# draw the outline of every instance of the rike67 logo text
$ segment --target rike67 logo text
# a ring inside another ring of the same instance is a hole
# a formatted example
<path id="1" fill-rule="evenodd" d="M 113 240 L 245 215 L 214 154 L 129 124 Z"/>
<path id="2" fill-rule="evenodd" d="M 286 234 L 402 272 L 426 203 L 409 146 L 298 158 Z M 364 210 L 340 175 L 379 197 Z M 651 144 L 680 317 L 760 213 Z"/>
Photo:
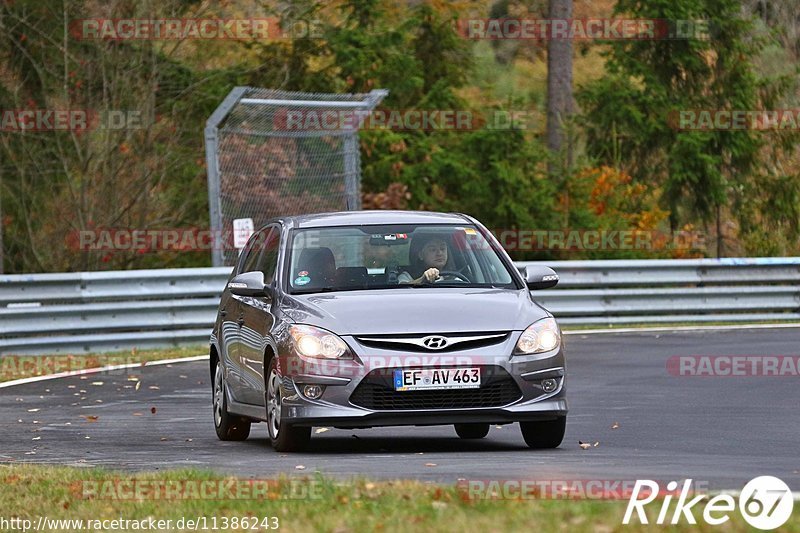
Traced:
<path id="1" fill-rule="evenodd" d="M 692 494 L 692 479 L 686 479 L 678 494 L 675 506 L 670 515 L 673 498 L 679 482 L 673 481 L 667 484 L 667 492 L 662 492 L 657 482 L 650 480 L 637 480 L 623 518 L 623 524 L 630 524 L 635 510 L 640 524 L 648 524 L 648 518 L 644 508 L 655 501 L 660 495 L 664 495 L 655 523 L 661 525 L 669 523 L 674 525 L 684 520 L 689 524 L 696 524 L 695 511 L 699 512 L 702 507 L 702 519 L 709 525 L 722 525 L 730 520 L 730 514 L 737 509 L 747 523 L 757 529 L 770 530 L 780 527 L 790 518 L 793 508 L 793 494 L 787 485 L 781 480 L 772 476 L 760 476 L 748 482 L 738 496 L 738 501 L 732 494 L 719 494 L 712 497 Z M 699 505 L 703 500 L 709 500 L 703 505 Z"/>

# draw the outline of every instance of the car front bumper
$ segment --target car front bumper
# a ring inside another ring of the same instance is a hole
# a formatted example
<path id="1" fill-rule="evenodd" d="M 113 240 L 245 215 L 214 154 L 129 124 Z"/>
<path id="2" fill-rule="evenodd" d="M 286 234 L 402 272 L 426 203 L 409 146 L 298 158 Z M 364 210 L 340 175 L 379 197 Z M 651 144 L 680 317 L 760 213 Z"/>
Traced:
<path id="1" fill-rule="evenodd" d="M 356 428 L 409 425 L 441 425 L 459 423 L 481 423 L 500 424 L 524 421 L 543 421 L 567 415 L 565 360 L 562 346 L 551 352 L 527 356 L 510 356 L 521 332 L 512 332 L 503 342 L 483 349 L 440 353 L 408 353 L 364 347 L 353 337 L 343 338 L 357 354 L 353 361 L 319 361 L 304 359 L 284 359 L 284 366 L 303 370 L 284 372 L 283 384 L 282 420 L 297 426 L 331 426 L 343 428 Z M 370 372 L 377 370 L 390 372 L 395 369 L 442 367 L 471 367 L 501 367 L 514 381 L 520 392 L 519 398 L 506 404 L 487 407 L 407 409 L 370 409 L 351 403 L 351 397 L 358 386 Z M 303 395 L 305 385 L 323 385 L 324 389 L 322 396 L 312 400 Z M 543 392 L 542 383 L 546 378 L 556 380 L 557 388 L 550 392 Z"/>

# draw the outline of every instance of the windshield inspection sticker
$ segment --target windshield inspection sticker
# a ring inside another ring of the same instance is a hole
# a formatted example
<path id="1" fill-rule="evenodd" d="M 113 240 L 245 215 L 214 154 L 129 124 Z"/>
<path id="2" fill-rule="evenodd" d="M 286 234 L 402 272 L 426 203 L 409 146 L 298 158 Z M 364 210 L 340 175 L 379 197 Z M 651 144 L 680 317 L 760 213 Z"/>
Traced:
<path id="1" fill-rule="evenodd" d="M 307 272 L 304 271 L 299 273 L 301 275 L 294 280 L 294 284 L 297 285 L 303 285 L 307 284 L 311 281 L 311 277 L 307 276 Z"/>

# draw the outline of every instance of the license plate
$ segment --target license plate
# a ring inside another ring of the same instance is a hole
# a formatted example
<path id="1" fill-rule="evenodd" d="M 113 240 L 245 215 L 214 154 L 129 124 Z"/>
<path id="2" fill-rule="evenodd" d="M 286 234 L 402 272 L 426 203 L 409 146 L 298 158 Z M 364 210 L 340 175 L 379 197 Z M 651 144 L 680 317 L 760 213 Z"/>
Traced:
<path id="1" fill-rule="evenodd" d="M 396 391 L 433 390 L 442 389 L 466 389 L 479 388 L 481 383 L 480 374 L 480 368 L 455 368 L 451 369 L 426 369 L 410 370 L 400 369 L 394 370 L 394 387 Z"/>

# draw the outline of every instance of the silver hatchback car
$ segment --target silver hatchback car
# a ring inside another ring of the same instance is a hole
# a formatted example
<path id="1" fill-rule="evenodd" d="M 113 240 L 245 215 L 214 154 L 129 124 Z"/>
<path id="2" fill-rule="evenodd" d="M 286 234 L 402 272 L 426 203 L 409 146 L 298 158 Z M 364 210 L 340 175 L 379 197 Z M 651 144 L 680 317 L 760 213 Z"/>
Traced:
<path id="1" fill-rule="evenodd" d="M 312 427 L 362 428 L 405 425 L 454 425 L 458 437 L 469 439 L 485 438 L 491 425 L 519 422 L 525 442 L 532 448 L 555 448 L 561 444 L 566 426 L 565 361 L 560 329 L 552 315 L 533 300 L 530 291 L 555 286 L 559 278 L 552 269 L 540 265 L 518 271 L 492 234 L 476 220 L 466 215 L 402 211 L 359 211 L 276 218 L 254 233 L 245 247 L 223 293 L 210 342 L 210 369 L 213 386 L 213 415 L 217 436 L 223 440 L 246 440 L 253 422 L 266 421 L 273 448 L 280 451 L 299 451 L 310 442 Z"/>

